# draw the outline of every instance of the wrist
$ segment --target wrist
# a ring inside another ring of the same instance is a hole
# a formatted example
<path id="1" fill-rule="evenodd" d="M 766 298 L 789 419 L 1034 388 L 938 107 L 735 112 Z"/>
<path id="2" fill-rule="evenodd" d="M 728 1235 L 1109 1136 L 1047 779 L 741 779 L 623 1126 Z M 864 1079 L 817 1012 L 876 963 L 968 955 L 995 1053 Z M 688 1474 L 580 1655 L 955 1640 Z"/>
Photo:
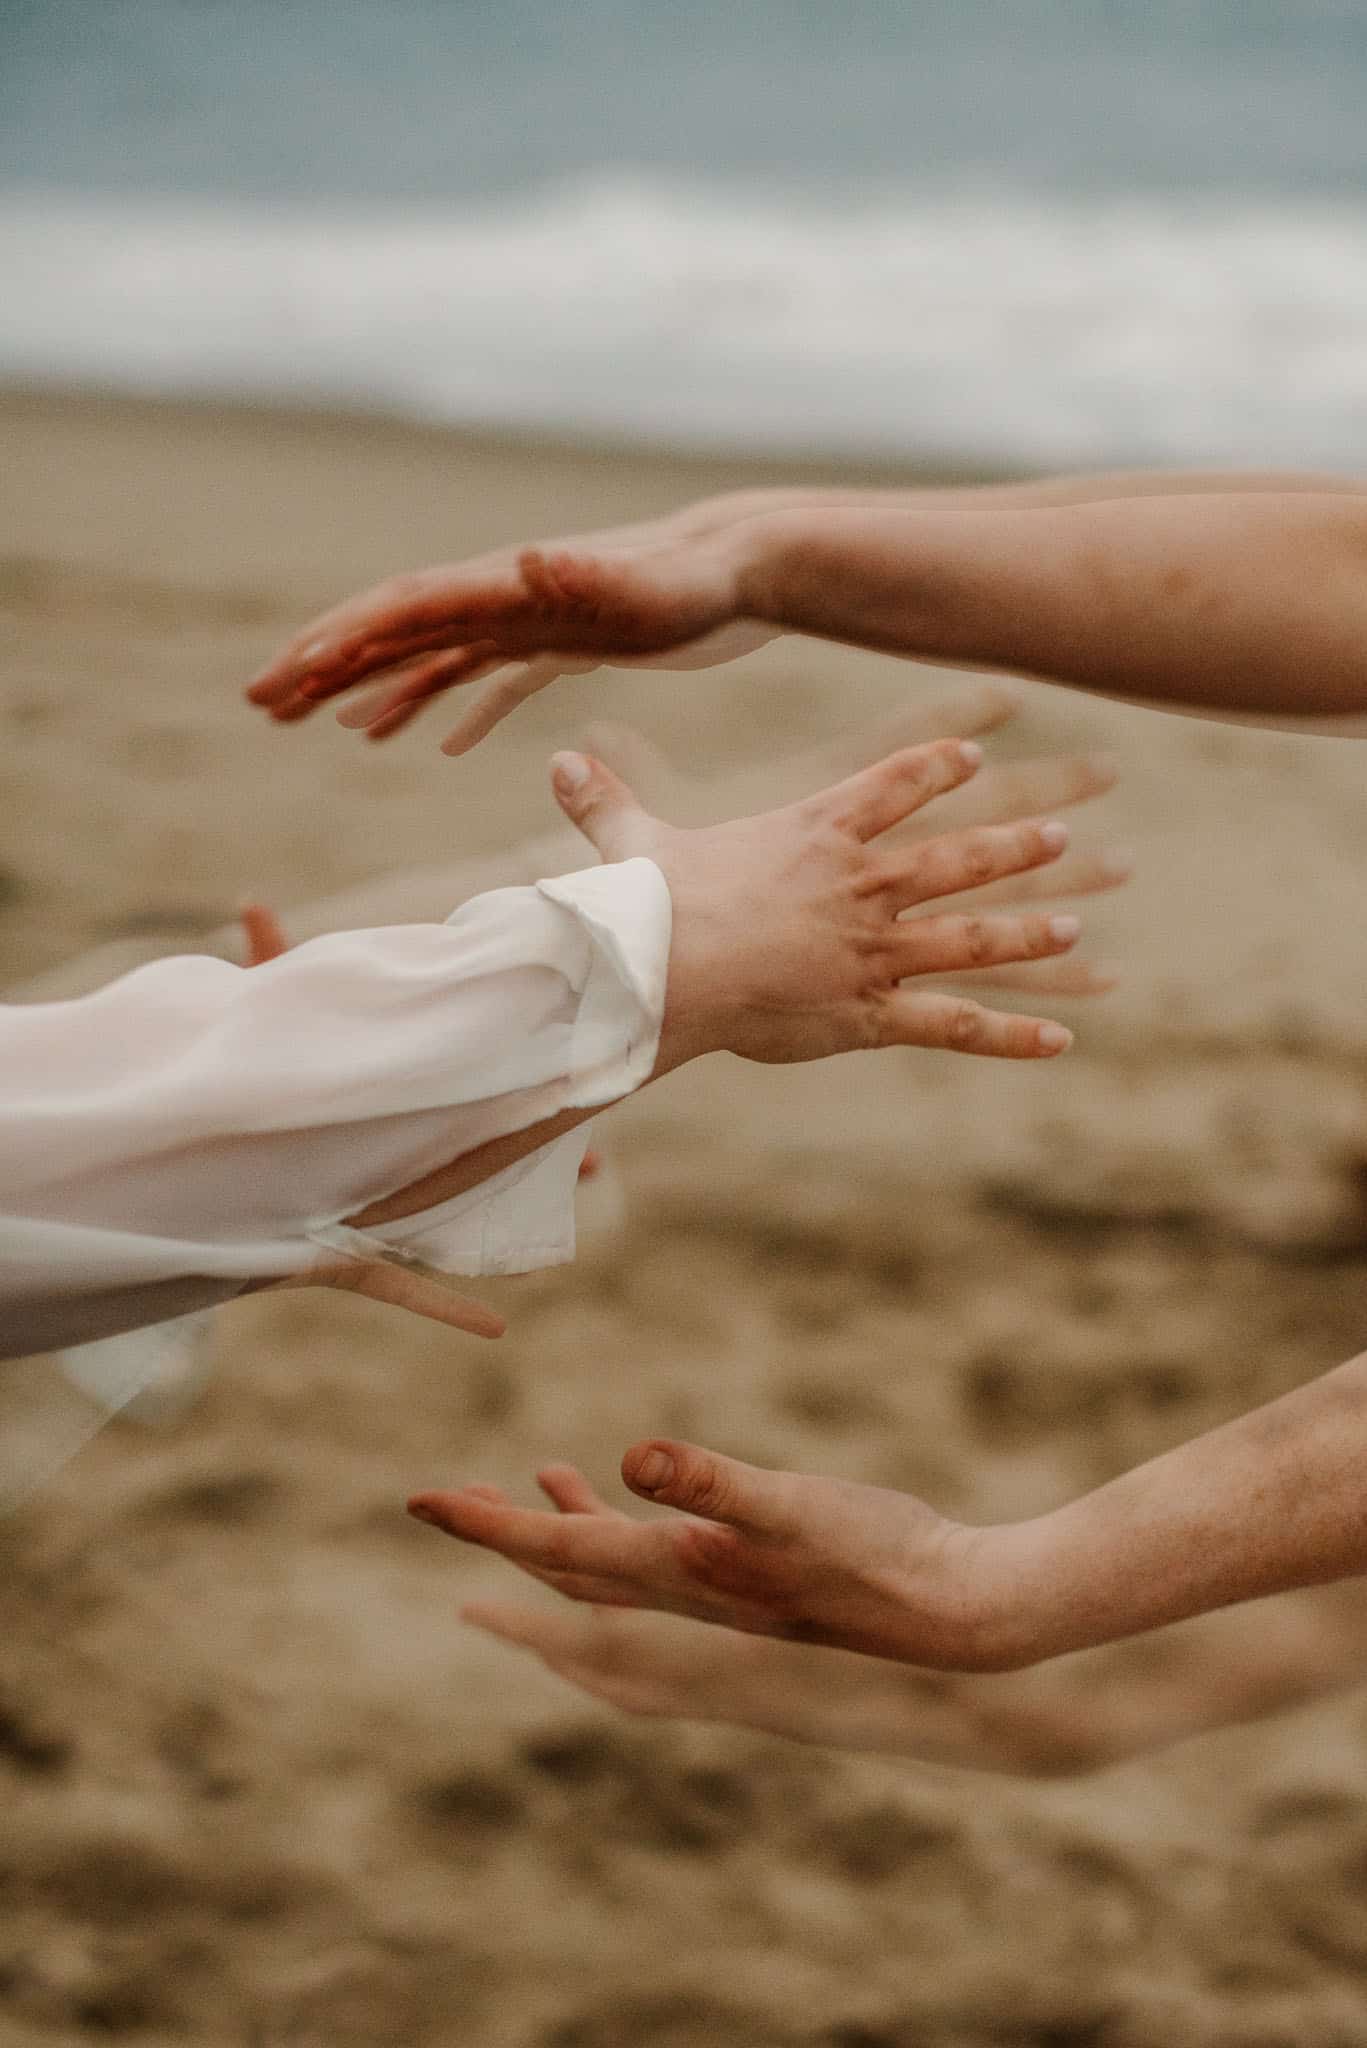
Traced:
<path id="1" fill-rule="evenodd" d="M 725 1050 L 729 1044 L 728 1017 L 733 1006 L 727 1003 L 728 978 L 725 950 L 708 949 L 704 934 L 697 928 L 701 920 L 676 897 L 658 1054 L 651 1078 L 656 1078 L 708 1053 Z"/>
<path id="2" fill-rule="evenodd" d="M 673 522 L 679 532 L 691 538 L 708 537 L 738 524 L 795 507 L 815 493 L 772 487 L 740 490 L 714 495 L 688 505 L 674 515 Z"/>
<path id="3" fill-rule="evenodd" d="M 813 538 L 813 517 L 808 511 L 788 505 L 771 508 L 737 520 L 725 533 L 737 597 L 737 610 L 740 615 L 780 629 L 793 623 L 788 595 L 794 563 Z"/>
<path id="4" fill-rule="evenodd" d="M 940 1553 L 941 1581 L 935 1601 L 944 1648 L 942 1668 L 971 1672 L 1002 1672 L 1029 1667 L 1059 1652 L 1058 1606 L 1066 1593 L 1058 1577 L 1049 1516 L 1030 1521 L 997 1525 L 949 1524 Z"/>

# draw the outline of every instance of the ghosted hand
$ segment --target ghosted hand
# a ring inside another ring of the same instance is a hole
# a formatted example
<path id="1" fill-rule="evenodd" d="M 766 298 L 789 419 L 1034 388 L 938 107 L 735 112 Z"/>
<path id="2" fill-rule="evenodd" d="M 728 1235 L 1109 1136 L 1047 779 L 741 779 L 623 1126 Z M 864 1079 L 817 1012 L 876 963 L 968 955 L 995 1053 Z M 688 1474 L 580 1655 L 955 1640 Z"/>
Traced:
<path id="1" fill-rule="evenodd" d="M 755 1635 L 783 1637 L 946 1669 L 991 1668 L 994 1576 L 988 1540 L 998 1533 L 955 1524 L 912 1496 L 850 1482 L 764 1470 L 692 1445 L 653 1439 L 628 1450 L 621 1469 L 627 1486 L 648 1500 L 683 1512 L 640 1522 L 608 1507 L 573 1467 L 552 1468 L 540 1480 L 559 1513 L 521 1509 L 494 1487 L 419 1493 L 409 1501 L 409 1513 L 459 1539 L 496 1552 L 569 1598 L 606 1608 L 643 1608 L 682 1615 Z"/>

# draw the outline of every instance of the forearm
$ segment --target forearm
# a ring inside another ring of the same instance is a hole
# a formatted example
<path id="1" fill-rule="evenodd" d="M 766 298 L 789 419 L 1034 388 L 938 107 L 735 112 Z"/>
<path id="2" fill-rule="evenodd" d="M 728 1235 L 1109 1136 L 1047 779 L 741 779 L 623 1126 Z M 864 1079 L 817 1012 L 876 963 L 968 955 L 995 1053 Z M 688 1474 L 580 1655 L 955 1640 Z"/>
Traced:
<path id="1" fill-rule="evenodd" d="M 399 1221 L 445 1203 L 476 1188 L 596 1116 L 607 1106 L 569 1109 L 488 1142 L 441 1166 L 430 1174 L 346 1219 L 351 1227 L 368 1230 Z M 657 1080 L 711 1047 L 708 1035 L 712 1008 L 677 998 L 666 1009 L 655 1065 L 641 1085 Z"/>
<path id="2" fill-rule="evenodd" d="M 1351 717 L 1367 712 L 1367 501 L 1351 493 L 1253 493 L 1132 498 L 1046 508 L 944 512 L 858 509 L 774 513 L 731 529 L 740 611 L 769 625 L 914 658 L 1009 671 L 1138 700 L 1276 717 Z"/>
<path id="3" fill-rule="evenodd" d="M 859 1687 L 809 1683 L 811 1726 L 797 1731 L 804 1739 L 913 1759 L 1032 1777 L 1062 1777 L 1098 1770 L 1215 1729 L 1283 1713 L 1364 1681 L 1367 1665 L 1367 1582 L 1356 1580 L 1266 1600 L 1256 1610 L 1207 1614 L 1142 1637 L 1021 1671 L 985 1675 L 935 1674 L 868 1662 Z"/>
<path id="4" fill-rule="evenodd" d="M 1055 508 L 1133 498 L 1241 494 L 1367 494 L 1367 480 L 1322 471 L 1238 471 L 1168 470 L 1155 468 L 1032 478 L 1000 483 L 899 488 L 856 486 L 775 487 L 728 492 L 694 502 L 673 516 L 678 530 L 690 536 L 707 536 L 749 519 L 785 512 L 845 510 L 927 511 Z"/>
<path id="5" fill-rule="evenodd" d="M 202 1304 L 192 1297 L 164 1306 L 166 1284 L 203 1285 L 204 1299 L 309 1272 L 339 1248 L 339 1218 L 376 1225 L 429 1210 L 436 1197 L 401 1203 L 382 1219 L 365 1207 L 396 1188 L 425 1190 L 439 1163 L 473 1160 L 473 1171 L 442 1200 L 492 1178 L 504 1164 L 498 1141 L 529 1130 L 536 1151 L 606 1102 L 631 1091 L 658 1062 L 669 940 L 669 892 L 653 863 L 634 861 L 474 901 L 447 927 L 416 926 L 332 935 L 251 971 L 202 957 L 163 962 L 79 1002 L 0 1010 L 10 1087 L 0 1108 L 8 1170 L 0 1223 L 0 1355 L 72 1346 Z M 576 1155 L 562 1147 L 517 1182 L 400 1233 L 399 1247 L 449 1271 L 517 1271 L 570 1256 Z"/>
<path id="6" fill-rule="evenodd" d="M 1142 1466 L 1053 1513 L 1007 1530 L 980 1531 L 979 1554 L 994 1587 L 991 1662 L 1009 1668 L 1140 1633 L 1193 1615 L 1301 1587 L 1326 1584 L 1367 1571 L 1367 1358 L 1366 1353 L 1313 1383 Z"/>

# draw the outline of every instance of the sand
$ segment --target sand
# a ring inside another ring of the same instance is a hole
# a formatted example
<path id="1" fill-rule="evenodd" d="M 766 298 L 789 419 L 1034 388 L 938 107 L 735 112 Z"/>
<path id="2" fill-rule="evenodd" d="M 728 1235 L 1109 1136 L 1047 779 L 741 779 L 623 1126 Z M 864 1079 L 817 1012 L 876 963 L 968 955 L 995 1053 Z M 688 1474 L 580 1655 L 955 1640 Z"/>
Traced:
<path id="1" fill-rule="evenodd" d="M 1074 742 L 1117 749 L 1127 778 L 1089 824 L 1134 846 L 1140 879 L 1088 917 L 1128 980 L 1103 1006 L 1066 1008 L 1079 1049 L 1047 1070 L 897 1054 L 778 1074 L 719 1060 L 649 1092 L 612 1119 L 627 1221 L 590 1232 L 578 1266 L 500 1289 L 511 1334 L 484 1347 L 343 1299 L 259 1298 L 223 1314 L 211 1387 L 174 1430 L 109 1429 L 0 1532 L 0 2039 L 19 2048 L 78 2042 L 514 2048 L 1239 2048 L 1367 2042 L 1367 1719 L 1353 1695 L 1085 1777 L 1019 1782 L 613 1715 L 455 1619 L 463 1598 L 514 1591 L 509 1574 L 404 1519 L 412 1486 L 478 1476 L 529 1494 L 537 1461 L 573 1457 L 615 1497 L 620 1449 L 659 1428 L 761 1460 L 920 1489 L 949 1511 L 990 1520 L 1039 1509 L 1352 1354 L 1367 1328 L 1363 750 L 1356 744 L 1233 732 L 1039 691 L 997 752 Z M 699 775 L 766 761 L 943 684 L 893 662 L 780 645 L 719 676 L 597 678 L 546 695 L 464 764 L 441 759 L 434 725 L 374 752 L 324 719 L 283 733 L 248 715 L 237 693 L 257 659 L 309 611 L 388 568 L 640 513 L 740 477 L 720 464 L 485 442 L 356 420 L 14 396 L 0 400 L 0 984 L 44 974 L 90 948 L 195 944 L 253 890 L 288 908 L 394 868 L 486 851 L 552 823 L 542 762 L 590 716 L 630 717 Z"/>

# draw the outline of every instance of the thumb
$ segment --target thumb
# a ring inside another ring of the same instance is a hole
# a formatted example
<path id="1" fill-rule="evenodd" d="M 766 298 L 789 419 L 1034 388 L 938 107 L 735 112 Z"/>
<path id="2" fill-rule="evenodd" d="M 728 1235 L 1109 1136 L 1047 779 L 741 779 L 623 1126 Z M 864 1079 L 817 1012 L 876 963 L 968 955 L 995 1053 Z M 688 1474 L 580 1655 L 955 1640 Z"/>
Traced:
<path id="1" fill-rule="evenodd" d="M 786 1523 L 787 1475 L 762 1469 L 698 1447 L 669 1440 L 653 1439 L 633 1446 L 624 1456 L 621 1469 L 624 1484 L 640 1496 L 713 1520 L 757 1532 L 775 1533 Z"/>
<path id="2" fill-rule="evenodd" d="M 599 761 L 577 752 L 558 752 L 551 760 L 552 789 L 564 814 L 608 862 L 629 858 L 642 846 L 647 815 L 628 786 Z"/>
<path id="3" fill-rule="evenodd" d="M 672 765 L 664 754 L 638 730 L 630 725 L 595 720 L 584 730 L 583 744 L 611 770 L 650 792 L 653 784 L 668 784 L 678 779 Z"/>

